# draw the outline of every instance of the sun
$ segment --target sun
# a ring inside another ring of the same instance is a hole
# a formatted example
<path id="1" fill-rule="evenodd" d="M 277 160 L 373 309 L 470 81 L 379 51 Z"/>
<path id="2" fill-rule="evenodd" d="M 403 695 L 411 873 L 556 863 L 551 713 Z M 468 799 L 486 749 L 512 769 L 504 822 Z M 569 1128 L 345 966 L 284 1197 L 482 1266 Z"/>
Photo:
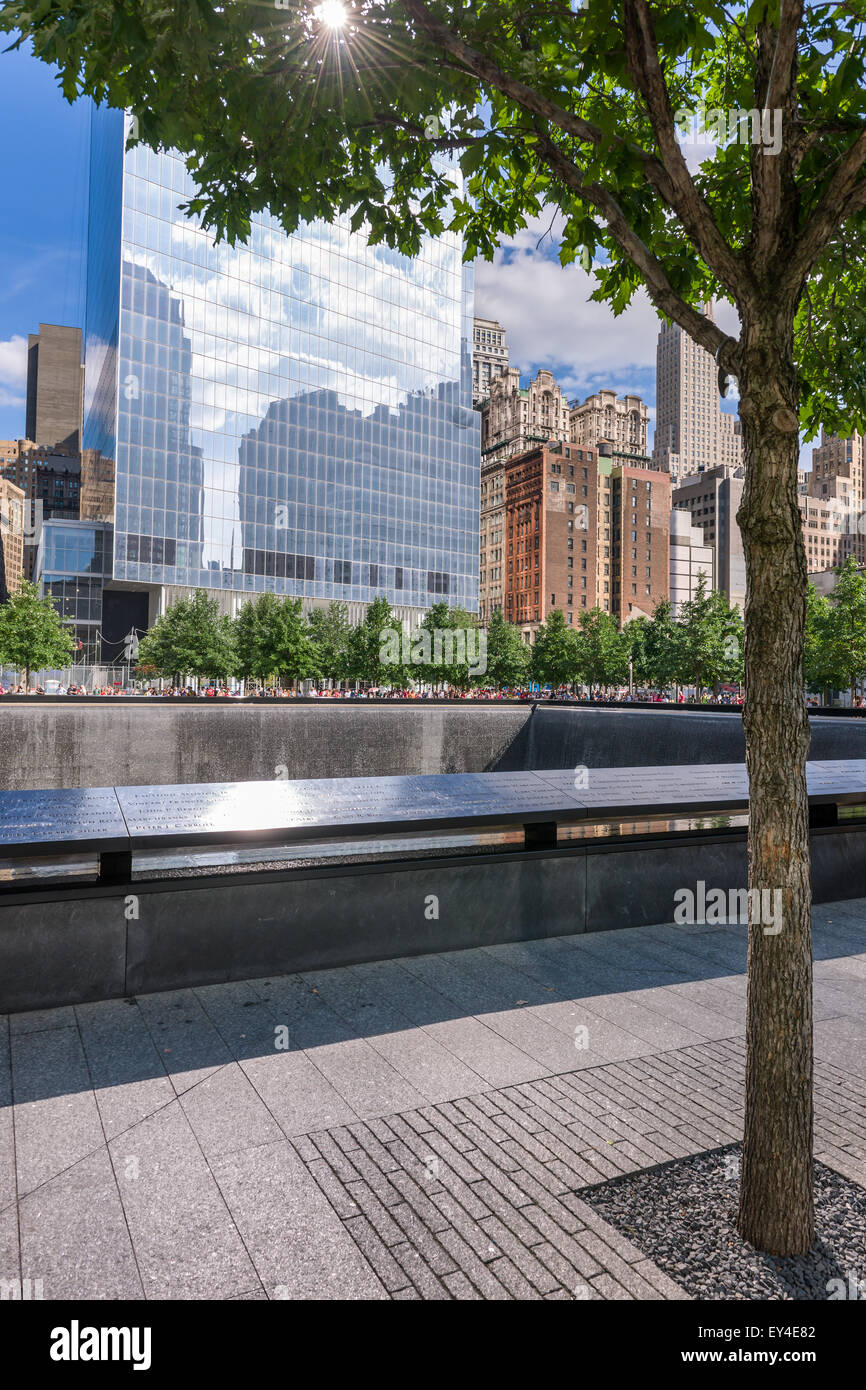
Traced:
<path id="1" fill-rule="evenodd" d="M 339 29 L 345 26 L 349 17 L 346 7 L 341 0 L 322 0 L 313 13 L 316 20 L 327 27 L 333 29 Z"/>

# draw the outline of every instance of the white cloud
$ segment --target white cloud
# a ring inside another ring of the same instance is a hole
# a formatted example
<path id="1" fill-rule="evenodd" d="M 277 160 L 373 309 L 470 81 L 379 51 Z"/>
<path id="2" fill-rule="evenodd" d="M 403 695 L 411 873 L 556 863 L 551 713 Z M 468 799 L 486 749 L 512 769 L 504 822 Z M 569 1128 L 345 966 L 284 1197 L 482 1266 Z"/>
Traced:
<path id="1" fill-rule="evenodd" d="M 562 267 L 555 254 L 562 220 L 547 213 L 535 219 L 497 252 L 493 262 L 475 262 L 475 311 L 479 316 L 497 319 L 506 328 L 510 362 L 525 373 L 549 366 L 568 395 L 581 396 L 608 384 L 622 394 L 637 393 L 649 402 L 655 401 L 656 347 L 660 321 L 645 291 L 638 291 L 629 308 L 616 318 L 608 305 L 589 300 L 597 284 L 594 276 L 577 265 Z M 725 302 L 716 302 L 715 320 L 723 330 L 737 337 L 740 328 L 735 308 Z"/>
<path id="2" fill-rule="evenodd" d="M 26 381 L 27 357 L 27 339 L 21 335 L 14 335 L 10 340 L 0 341 L 0 391 L 7 397 L 11 396 L 17 398 L 17 392 L 23 392 Z M 4 404 L 12 403 L 11 399 L 3 400 Z M 23 393 L 19 398 L 23 402 L 24 398 Z"/>
<path id="3" fill-rule="evenodd" d="M 479 316 L 497 319 L 506 328 L 510 362 L 525 371 L 545 366 L 557 369 L 560 382 L 567 393 L 591 390 L 605 376 L 621 384 L 654 368 L 659 321 L 646 293 L 640 290 L 629 309 L 616 319 L 608 306 L 588 300 L 596 285 L 594 277 L 577 265 L 563 267 L 549 255 L 557 229 L 539 245 L 551 220 L 535 220 L 497 253 L 493 262 L 477 262 L 475 270 L 475 311 Z"/>

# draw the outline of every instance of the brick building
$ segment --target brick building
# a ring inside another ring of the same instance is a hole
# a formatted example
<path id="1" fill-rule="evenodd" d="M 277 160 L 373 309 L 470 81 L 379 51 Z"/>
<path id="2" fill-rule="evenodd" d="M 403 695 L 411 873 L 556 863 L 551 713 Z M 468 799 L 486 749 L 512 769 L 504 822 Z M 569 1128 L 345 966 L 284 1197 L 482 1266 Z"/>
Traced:
<path id="1" fill-rule="evenodd" d="M 596 449 L 558 442 L 537 446 L 500 463 L 501 485 L 491 464 L 486 480 L 489 490 L 488 524 L 502 531 L 501 560 L 489 558 L 500 546 L 482 545 L 481 586 L 482 617 L 487 620 L 498 605 L 510 621 L 520 626 L 528 643 L 553 609 L 561 609 L 572 626 L 579 622 L 579 613 L 598 606 L 624 623 L 641 614 L 650 615 L 656 603 L 669 594 L 670 477 L 645 459 L 623 457 L 607 443 Z M 501 489 L 502 500 L 492 504 Z"/>

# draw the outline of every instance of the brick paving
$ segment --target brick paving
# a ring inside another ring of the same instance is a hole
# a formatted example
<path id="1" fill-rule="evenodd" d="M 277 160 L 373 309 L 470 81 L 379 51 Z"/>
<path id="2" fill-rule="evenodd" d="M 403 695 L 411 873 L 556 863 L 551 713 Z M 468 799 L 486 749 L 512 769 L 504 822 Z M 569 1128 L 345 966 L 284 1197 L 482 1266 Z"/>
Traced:
<path id="1" fill-rule="evenodd" d="M 478 1094 L 376 1121 L 375 1129 L 361 1122 L 311 1134 L 294 1145 L 392 1297 L 683 1299 L 688 1296 L 637 1249 L 592 1212 L 580 1198 L 581 1188 L 741 1139 L 744 1050 L 741 1040 L 726 1040 Z M 823 1160 L 866 1181 L 866 1088 L 829 1063 L 817 1064 L 816 1151 Z"/>
<path id="2" fill-rule="evenodd" d="M 0 1021 L 0 1278 L 5 1297 L 18 1280 L 33 1281 L 46 1299 L 683 1299 L 684 1291 L 580 1200 L 586 1186 L 739 1140 L 742 1106 L 745 930 L 663 926 L 413 958 L 11 1016 Z M 830 1166 L 866 1186 L 866 901 L 816 908 L 816 1155 Z"/>

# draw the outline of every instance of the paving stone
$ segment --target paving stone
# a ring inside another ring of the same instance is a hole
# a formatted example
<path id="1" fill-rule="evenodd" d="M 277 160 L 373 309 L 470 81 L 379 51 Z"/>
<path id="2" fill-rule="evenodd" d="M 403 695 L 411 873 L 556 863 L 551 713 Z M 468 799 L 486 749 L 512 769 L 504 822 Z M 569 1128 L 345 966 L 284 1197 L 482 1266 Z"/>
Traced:
<path id="1" fill-rule="evenodd" d="M 180 990 L 136 997 L 138 1009 L 149 1031 L 165 1068 L 178 1095 L 196 1085 L 233 1060 L 231 1052 L 193 990 Z"/>
<path id="2" fill-rule="evenodd" d="M 551 1274 L 549 1268 L 545 1268 L 513 1231 L 494 1215 L 481 1222 L 482 1229 L 494 1246 L 510 1257 L 512 1261 L 531 1282 L 540 1293 L 545 1294 L 553 1291 L 558 1285 L 559 1280 Z"/>
<path id="3" fill-rule="evenodd" d="M 457 1271 L 444 1277 L 443 1281 L 455 1299 L 476 1300 L 481 1300 L 482 1296 L 474 1287 L 462 1271 Z"/>
<path id="4" fill-rule="evenodd" d="M 67 1169 L 104 1143 L 104 1134 L 77 1028 L 63 1027 L 41 1031 L 13 1032 L 11 1048 L 15 1102 L 14 1108 L 15 1146 L 19 1196 L 23 1195 Z"/>
<path id="5" fill-rule="evenodd" d="M 742 1123 L 745 931 L 661 927 L 565 938 L 183 991 L 0 1022 L 0 1278 L 19 1276 L 9 1077 L 3 1046 L 11 1031 L 20 1166 L 28 1191 L 19 1202 L 26 1271 L 41 1263 L 71 1296 L 120 1296 L 251 1300 L 313 1298 L 629 1300 L 683 1299 L 684 1291 L 581 1201 L 587 1188 L 612 1176 L 740 1138 Z M 865 903 L 817 931 L 816 1152 L 836 1170 L 866 1184 L 866 1014 L 860 1003 L 866 971 Z"/>
<path id="6" fill-rule="evenodd" d="M 23 1277 L 42 1281 L 44 1299 L 95 1300 L 139 1300 L 144 1294 L 108 1150 L 103 1147 L 26 1196 L 20 1203 L 20 1230 Z"/>
<path id="7" fill-rule="evenodd" d="M 110 1143 L 109 1150 L 147 1299 L 222 1299 L 243 1292 L 256 1285 L 256 1273 L 207 1163 L 177 1099 Z"/>
<path id="8" fill-rule="evenodd" d="M 407 1286 L 408 1276 L 402 1266 L 397 1263 L 388 1247 L 383 1243 L 370 1223 L 364 1216 L 359 1215 L 347 1221 L 346 1227 L 364 1255 L 375 1271 L 387 1291 L 393 1294 Z"/>
<path id="9" fill-rule="evenodd" d="M 358 1117 L 387 1115 L 399 1110 L 421 1104 L 425 1098 L 407 1080 L 363 1039 L 318 1047 L 307 1054 Z"/>
<path id="10" fill-rule="evenodd" d="M 354 1120 L 356 1116 L 351 1106 L 335 1089 L 320 1070 L 304 1053 L 286 1052 L 264 1057 L 248 1059 L 242 1063 L 244 1072 L 286 1135 L 290 1137 Z"/>
<path id="11" fill-rule="evenodd" d="M 505 1285 L 499 1282 L 488 1266 L 479 1259 L 460 1234 L 453 1228 L 440 1233 L 439 1239 L 485 1299 L 500 1300 L 508 1297 L 508 1291 Z"/>
<path id="12" fill-rule="evenodd" d="M 579 1275 L 587 1278 L 599 1272 L 603 1267 L 583 1244 L 584 1230 L 574 1233 L 563 1230 L 550 1214 L 539 1207 L 535 1206 L 523 1210 L 526 1220 L 536 1227 L 544 1241 L 554 1247 L 567 1261 Z M 544 1259 L 539 1247 L 533 1251 L 539 1259 Z"/>
<path id="13" fill-rule="evenodd" d="M 284 1025 L 284 1019 L 276 1016 L 273 1006 L 265 1002 L 250 983 L 229 983 L 195 988 L 193 992 L 209 1022 L 235 1060 L 241 1061 L 274 1055 L 277 1036 L 276 1027 Z"/>
<path id="14" fill-rule="evenodd" d="M 394 1258 L 414 1285 L 420 1297 L 427 1301 L 448 1300 L 449 1292 L 432 1271 L 420 1252 L 407 1242 L 395 1247 L 393 1251 Z M 398 1293 L 395 1297 L 401 1297 Z"/>
<path id="15" fill-rule="evenodd" d="M 73 1006 L 64 1006 L 59 1008 L 44 1010 L 35 1010 L 9 1015 L 12 1037 L 53 1029 L 76 1027 L 75 1010 Z"/>
<path id="16" fill-rule="evenodd" d="M 17 1194 L 12 1097 L 11 1053 L 8 1020 L 5 1016 L 0 1016 L 0 1213 L 17 1200 Z"/>
<path id="17" fill-rule="evenodd" d="M 438 1276 L 442 1276 L 453 1271 L 456 1267 L 454 1260 L 444 1251 L 438 1241 L 438 1232 L 434 1235 L 416 1212 L 406 1202 L 393 1209 L 393 1217 L 409 1241 L 432 1271 Z M 450 1228 L 448 1222 L 444 1229 Z"/>
<path id="18" fill-rule="evenodd" d="M 137 1007 L 124 1000 L 114 1000 L 77 1006 L 75 1010 L 81 1039 L 106 1139 L 110 1140 L 175 1099 L 176 1094 L 140 1012 Z"/>
<path id="19" fill-rule="evenodd" d="M 378 1299 L 388 1297 L 384 1286 L 287 1140 L 273 1145 L 245 1150 L 214 1165 L 214 1173 L 221 1192 L 260 1279 L 270 1298 L 309 1299 Z"/>
<path id="20" fill-rule="evenodd" d="M 0 1287 L 5 1289 L 10 1287 L 14 1290 L 16 1281 L 20 1282 L 21 1272 L 19 1243 L 18 1212 L 14 1204 L 0 1213 Z"/>

